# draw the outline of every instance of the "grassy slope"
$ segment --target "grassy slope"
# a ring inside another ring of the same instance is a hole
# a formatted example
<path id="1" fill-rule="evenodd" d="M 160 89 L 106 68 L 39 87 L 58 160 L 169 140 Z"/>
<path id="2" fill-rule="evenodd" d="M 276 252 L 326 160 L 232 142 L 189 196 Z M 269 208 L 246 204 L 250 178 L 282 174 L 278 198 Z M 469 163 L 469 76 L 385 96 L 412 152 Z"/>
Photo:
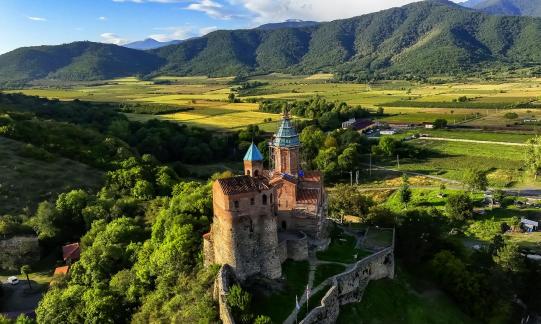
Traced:
<path id="1" fill-rule="evenodd" d="M 442 324 L 476 323 L 461 312 L 454 303 L 441 292 L 431 287 L 423 289 L 412 287 L 414 280 L 398 268 L 397 277 L 393 280 L 386 279 L 370 282 L 363 297 L 363 302 L 342 306 L 337 323 L 342 324 L 360 323 L 367 324 L 400 323 L 407 324 L 429 323 Z"/>
<path id="2" fill-rule="evenodd" d="M 68 159 L 58 158 L 50 162 L 43 161 L 18 155 L 24 144 L 0 136 L 0 215 L 11 213 L 17 214 L 22 212 L 23 208 L 28 207 L 32 210 L 41 201 L 53 198 L 58 194 L 74 188 L 97 188 L 101 185 L 102 177 L 100 172 L 85 165 Z"/>

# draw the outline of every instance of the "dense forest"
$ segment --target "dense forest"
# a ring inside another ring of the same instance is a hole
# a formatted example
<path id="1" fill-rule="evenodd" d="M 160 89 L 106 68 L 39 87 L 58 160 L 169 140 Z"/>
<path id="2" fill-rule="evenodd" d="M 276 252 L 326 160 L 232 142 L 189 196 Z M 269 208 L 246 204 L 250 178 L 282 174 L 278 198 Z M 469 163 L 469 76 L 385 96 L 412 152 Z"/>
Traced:
<path id="1" fill-rule="evenodd" d="M 423 1 L 408 5 L 358 17 L 299 28 L 262 29 L 219 31 L 175 45 L 144 52 L 111 45 L 83 42 L 64 45 L 22 48 L 0 56 L 0 80 L 7 85 L 18 85 L 28 81 L 45 78 L 64 80 L 96 80 L 137 74 L 148 77 L 160 74 L 225 76 L 275 72 L 306 74 L 318 72 L 331 72 L 341 75 L 348 75 L 349 79 L 417 77 L 439 75 L 458 75 L 486 71 L 498 71 L 530 67 L 535 73 L 541 64 L 541 55 L 537 47 L 541 40 L 541 18 L 491 16 L 444 1 Z"/>

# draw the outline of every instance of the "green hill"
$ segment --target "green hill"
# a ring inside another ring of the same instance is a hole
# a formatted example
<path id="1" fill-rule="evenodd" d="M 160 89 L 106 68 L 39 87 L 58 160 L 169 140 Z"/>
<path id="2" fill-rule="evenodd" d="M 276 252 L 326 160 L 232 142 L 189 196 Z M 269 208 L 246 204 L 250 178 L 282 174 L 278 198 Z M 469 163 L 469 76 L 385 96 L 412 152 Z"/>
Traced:
<path id="1" fill-rule="evenodd" d="M 91 80 L 138 74 L 150 74 L 228 76 L 242 74 L 277 72 L 298 73 L 331 72 L 340 74 L 393 76 L 402 75 L 436 75 L 463 74 L 492 69 L 496 70 L 527 67 L 537 67 L 541 65 L 541 53 L 538 49 L 541 42 L 541 19 L 526 17 L 513 17 L 489 15 L 459 6 L 444 0 L 430 0 L 353 18 L 329 22 L 307 27 L 218 31 L 182 43 L 145 52 L 132 50 L 116 46 L 84 42 L 57 46 L 23 48 L 0 56 L 0 80 L 30 80 L 44 78 L 54 78 L 64 80 Z"/>
<path id="2" fill-rule="evenodd" d="M 464 4 L 464 5 L 468 7 L 482 11 L 489 14 L 518 16 L 526 16 L 541 17 L 541 1 L 537 0 L 484 0 L 480 1 L 476 0 L 471 0 Z"/>
<path id="3" fill-rule="evenodd" d="M 0 80 L 9 81 L 42 79 L 46 78 L 64 80 L 94 80 L 107 79 L 127 75 L 132 75 L 140 73 L 146 74 L 158 68 L 162 61 L 154 55 L 147 53 L 114 45 L 88 42 L 75 42 L 75 43 L 53 46 L 41 46 L 20 48 L 0 56 Z"/>

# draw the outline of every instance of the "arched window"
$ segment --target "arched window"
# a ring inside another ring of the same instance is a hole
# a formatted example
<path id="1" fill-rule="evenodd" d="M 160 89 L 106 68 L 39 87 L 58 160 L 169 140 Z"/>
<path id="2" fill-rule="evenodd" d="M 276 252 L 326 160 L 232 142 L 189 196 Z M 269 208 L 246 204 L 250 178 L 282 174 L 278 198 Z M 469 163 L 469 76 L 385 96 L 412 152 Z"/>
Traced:
<path id="1" fill-rule="evenodd" d="M 246 173 L 249 177 L 250 175 L 250 170 L 247 170 Z"/>
<path id="2" fill-rule="evenodd" d="M 286 221 L 282 221 L 282 228 L 283 230 L 287 230 L 287 225 Z"/>
<path id="3" fill-rule="evenodd" d="M 237 209 L 239 208 L 239 201 L 234 201 L 234 208 Z"/>
<path id="4" fill-rule="evenodd" d="M 264 194 L 263 193 L 262 199 L 262 203 L 263 205 L 267 205 L 267 196 Z"/>
<path id="5" fill-rule="evenodd" d="M 253 198 L 250 199 L 250 204 L 253 205 L 255 204 L 255 199 Z"/>
<path id="6" fill-rule="evenodd" d="M 259 172 L 260 171 L 256 170 L 254 172 L 254 177 L 258 177 L 259 176 Z"/>

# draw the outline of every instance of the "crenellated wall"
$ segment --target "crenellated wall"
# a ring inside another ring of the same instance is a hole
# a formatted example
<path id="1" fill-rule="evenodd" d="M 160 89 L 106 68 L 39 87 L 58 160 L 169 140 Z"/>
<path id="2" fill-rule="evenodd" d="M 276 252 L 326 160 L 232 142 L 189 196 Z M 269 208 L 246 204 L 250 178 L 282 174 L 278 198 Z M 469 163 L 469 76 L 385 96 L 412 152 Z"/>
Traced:
<path id="1" fill-rule="evenodd" d="M 366 287 L 370 280 L 376 280 L 386 278 L 394 278 L 395 271 L 394 254 L 394 231 L 393 234 L 393 242 L 391 246 L 385 249 L 367 257 L 357 262 L 353 268 L 343 273 L 337 275 L 326 280 L 323 286 L 327 283 L 333 284 L 321 301 L 321 305 L 311 311 L 299 324 L 326 323 L 335 323 L 338 317 L 340 306 L 347 304 L 361 301 Z"/>

